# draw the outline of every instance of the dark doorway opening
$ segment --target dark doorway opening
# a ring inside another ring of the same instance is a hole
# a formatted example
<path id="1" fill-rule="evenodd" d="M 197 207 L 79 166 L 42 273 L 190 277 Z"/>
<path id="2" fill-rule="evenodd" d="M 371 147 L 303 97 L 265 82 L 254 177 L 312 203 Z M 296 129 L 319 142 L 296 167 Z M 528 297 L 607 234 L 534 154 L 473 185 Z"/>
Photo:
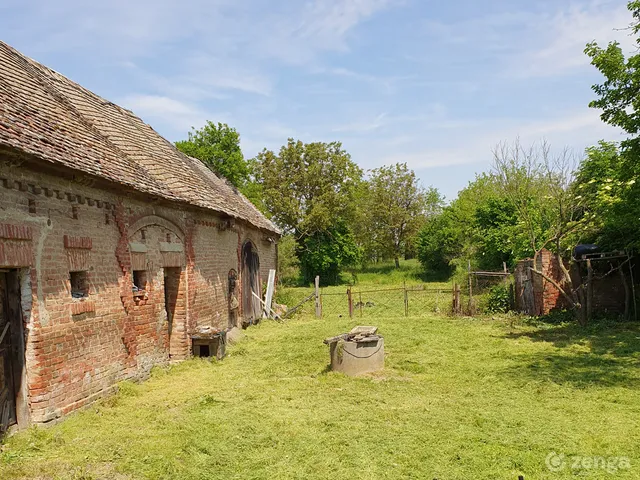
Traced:
<path id="1" fill-rule="evenodd" d="M 165 309 L 167 314 L 169 345 L 173 329 L 178 301 L 180 285 L 181 272 L 181 268 L 170 267 L 172 268 L 164 267 L 164 293 Z"/>
<path id="2" fill-rule="evenodd" d="M 244 244 L 242 252 L 243 265 L 242 276 L 243 315 L 245 324 L 252 324 L 257 322 L 261 317 L 262 310 L 260 301 L 261 295 L 259 272 L 260 266 L 259 257 L 256 249 L 252 243 L 249 241 Z"/>
<path id="3" fill-rule="evenodd" d="M 18 422 L 18 396 L 21 391 L 25 358 L 20 293 L 20 283 L 18 270 L 0 270 L 0 435 L 10 427 Z"/>

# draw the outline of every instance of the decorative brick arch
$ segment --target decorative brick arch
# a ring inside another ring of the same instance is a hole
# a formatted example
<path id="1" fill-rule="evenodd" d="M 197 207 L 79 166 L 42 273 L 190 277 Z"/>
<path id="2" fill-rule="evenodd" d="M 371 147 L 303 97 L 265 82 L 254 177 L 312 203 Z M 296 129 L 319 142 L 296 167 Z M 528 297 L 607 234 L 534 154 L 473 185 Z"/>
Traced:
<path id="1" fill-rule="evenodd" d="M 163 217 L 156 215 L 148 215 L 139 219 L 128 227 L 128 235 L 130 239 L 137 231 L 143 228 L 151 226 L 160 226 L 165 228 L 175 234 L 183 244 L 185 240 L 185 233 L 180 227 L 171 221 Z"/>

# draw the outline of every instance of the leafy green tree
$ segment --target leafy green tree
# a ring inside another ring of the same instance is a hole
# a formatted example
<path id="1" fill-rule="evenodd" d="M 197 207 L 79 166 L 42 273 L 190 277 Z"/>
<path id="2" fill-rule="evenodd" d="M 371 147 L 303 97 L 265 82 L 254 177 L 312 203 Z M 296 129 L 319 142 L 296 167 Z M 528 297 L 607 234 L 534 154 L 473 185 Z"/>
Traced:
<path id="1" fill-rule="evenodd" d="M 616 143 L 602 141 L 596 146 L 586 149 L 587 155 L 579 167 L 574 185 L 574 191 L 577 198 L 582 199 L 585 206 L 585 215 L 592 216 L 591 229 L 587 236 L 588 240 L 597 244 L 604 249 L 611 250 L 632 248 L 640 246 L 640 240 L 638 236 L 640 216 L 640 193 L 637 189 L 637 176 L 633 176 L 633 166 L 629 165 L 630 151 L 625 154 L 621 153 Z"/>
<path id="2" fill-rule="evenodd" d="M 461 191 L 456 199 L 443 209 L 441 214 L 431 217 L 420 231 L 416 245 L 418 257 L 426 270 L 452 274 L 455 267 L 460 266 L 466 270 L 468 260 L 476 268 L 487 270 L 501 270 L 503 262 L 513 265 L 517 259 L 531 255 L 529 246 L 514 206 L 501 192 L 496 175 L 484 173 L 478 176 Z"/>
<path id="3" fill-rule="evenodd" d="M 585 285 L 576 285 L 565 263 L 573 258 L 571 253 L 578 239 L 585 237 L 592 228 L 593 214 L 586 214 L 584 198 L 576 196 L 573 183 L 577 160 L 566 150 L 558 155 L 553 155 L 547 143 L 525 149 L 517 140 L 513 145 L 501 144 L 495 149 L 493 168 L 503 193 L 515 208 L 519 219 L 528 238 L 533 257 L 531 271 L 556 287 L 565 299 L 570 307 L 574 309 L 581 324 L 586 325 L 588 317 Z M 561 275 L 561 279 L 552 278 L 539 268 L 538 259 L 543 249 L 549 249 L 556 258 Z"/>
<path id="4" fill-rule="evenodd" d="M 297 245 L 294 237 L 290 234 L 284 234 L 278 243 L 278 263 L 277 268 L 279 281 L 282 285 L 291 286 L 296 285 L 300 279 L 300 267 L 296 252 Z"/>
<path id="5" fill-rule="evenodd" d="M 600 240 L 610 248 L 639 248 L 640 242 L 637 232 L 640 231 L 640 53 L 635 53 L 626 57 L 617 41 L 610 43 L 604 49 L 592 41 L 585 50 L 593 65 L 604 75 L 605 81 L 592 87 L 598 98 L 590 103 L 590 107 L 602 110 L 601 117 L 604 122 L 621 128 L 629 137 L 621 142 L 619 152 L 614 152 L 612 144 L 601 144 L 588 152 L 588 158 L 581 170 L 580 185 L 586 185 L 591 181 L 597 182 L 597 186 L 591 185 L 600 193 L 590 199 L 598 204 L 598 215 L 607 217 L 602 224 L 603 230 Z M 637 37 L 636 42 L 640 48 L 640 1 L 636 0 L 627 3 L 633 19 L 630 28 L 631 34 Z"/>
<path id="6" fill-rule="evenodd" d="M 474 234 L 474 238 L 478 245 L 477 254 L 477 262 L 480 268 L 487 270 L 498 269 L 503 262 L 513 266 L 516 259 L 521 258 L 523 247 L 522 236 L 519 231 L 517 213 L 513 204 L 503 197 L 498 196 L 488 199 L 477 206 L 474 219 L 476 228 Z"/>
<path id="7" fill-rule="evenodd" d="M 311 282 L 319 274 L 323 284 L 336 284 L 339 280 L 339 274 L 344 268 L 358 264 L 361 258 L 361 249 L 357 246 L 354 235 L 344 223 L 340 222 L 322 231 L 317 231 L 310 235 L 306 235 L 298 242 L 297 251 L 303 276 L 305 282 Z"/>
<path id="8" fill-rule="evenodd" d="M 464 240 L 461 229 L 456 217 L 456 211 L 454 207 L 448 206 L 439 214 L 428 219 L 420 231 L 416 241 L 417 257 L 426 271 L 451 274 L 453 260 L 462 256 L 464 251 Z"/>
<path id="9" fill-rule="evenodd" d="M 436 189 L 432 188 L 426 190 L 420 186 L 414 171 L 409 169 L 405 162 L 389 166 L 385 166 L 372 170 L 369 179 L 366 183 L 365 203 L 363 218 L 359 221 L 367 226 L 364 230 L 366 236 L 371 239 L 370 247 L 374 250 L 376 255 L 394 259 L 396 268 L 399 268 L 399 259 L 406 251 L 407 247 L 413 243 L 418 232 L 427 217 L 436 213 L 442 208 L 443 198 Z"/>
<path id="10" fill-rule="evenodd" d="M 193 128 L 188 134 L 188 139 L 175 142 L 176 147 L 185 154 L 201 160 L 217 175 L 225 178 L 237 187 L 243 187 L 250 178 L 250 171 L 248 163 L 244 158 L 240 145 L 240 135 L 235 129 L 223 123 L 216 124 L 208 120 L 204 127 L 197 130 Z"/>
<path id="11" fill-rule="evenodd" d="M 277 154 L 266 149 L 257 156 L 256 177 L 261 184 L 266 206 L 276 223 L 294 236 L 297 246 L 296 250 L 304 279 L 310 280 L 316 275 L 321 275 L 323 281 L 337 281 L 337 272 L 350 265 L 360 257 L 353 252 L 359 252 L 351 227 L 355 219 L 355 195 L 362 178 L 362 171 L 352 160 L 339 142 L 306 144 L 290 139 Z M 333 261 L 327 260 L 330 253 Z"/>

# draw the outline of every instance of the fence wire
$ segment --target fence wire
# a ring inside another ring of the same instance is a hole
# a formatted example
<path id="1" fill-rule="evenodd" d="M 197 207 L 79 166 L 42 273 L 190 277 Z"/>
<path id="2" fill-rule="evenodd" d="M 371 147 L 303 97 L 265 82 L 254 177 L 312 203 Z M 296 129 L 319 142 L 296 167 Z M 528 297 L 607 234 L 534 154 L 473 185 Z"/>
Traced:
<path id="1" fill-rule="evenodd" d="M 429 284 L 382 288 L 362 288 L 350 287 L 340 291 L 319 289 L 320 315 L 325 318 L 353 317 L 406 316 L 417 316 L 428 313 L 474 315 L 489 312 L 490 297 L 496 297 L 494 290 L 497 286 L 509 290 L 510 286 L 510 277 L 503 275 L 481 275 L 473 272 L 464 284 L 438 287 Z M 275 300 L 287 306 L 289 310 L 295 309 L 294 315 L 316 315 L 314 290 L 298 288 L 280 289 Z M 512 302 L 512 290 L 507 296 L 507 303 Z"/>
<path id="2" fill-rule="evenodd" d="M 466 284 L 461 289 L 463 313 L 472 316 L 479 313 L 486 313 L 494 309 L 510 310 L 513 306 L 512 276 L 509 274 L 503 274 L 499 272 L 472 272 L 469 276 Z"/>
<path id="3" fill-rule="evenodd" d="M 338 293 L 327 293 L 323 292 L 320 294 L 323 317 L 334 317 L 349 316 L 366 318 L 371 317 L 377 317 L 381 315 L 392 316 L 400 316 L 419 315 L 425 313 L 451 313 L 451 302 L 452 290 L 445 288 L 428 288 L 424 286 L 413 286 L 404 288 L 364 289 L 353 289 Z"/>

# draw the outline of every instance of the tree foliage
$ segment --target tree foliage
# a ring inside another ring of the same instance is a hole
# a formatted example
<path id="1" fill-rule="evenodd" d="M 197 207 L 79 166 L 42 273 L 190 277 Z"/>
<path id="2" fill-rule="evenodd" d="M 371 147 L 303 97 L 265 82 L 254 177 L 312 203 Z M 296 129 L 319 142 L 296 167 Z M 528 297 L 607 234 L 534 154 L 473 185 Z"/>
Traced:
<path id="1" fill-rule="evenodd" d="M 415 237 L 427 218 L 439 212 L 442 207 L 443 198 L 435 188 L 424 189 L 419 183 L 414 171 L 409 169 L 404 162 L 389 166 L 385 166 L 372 170 L 368 181 L 364 182 L 360 197 L 362 203 L 357 224 L 361 225 L 360 233 L 368 258 L 393 258 L 397 267 L 399 267 L 399 259 L 415 241 Z"/>
<path id="2" fill-rule="evenodd" d="M 298 241 L 297 252 L 304 281 L 308 283 L 312 281 L 316 275 L 320 275 L 323 284 L 335 284 L 339 282 L 339 275 L 342 269 L 358 264 L 361 258 L 361 250 L 357 245 L 353 233 L 344 222 L 338 222 L 325 230 L 312 233 L 304 236 Z"/>
<path id="3" fill-rule="evenodd" d="M 640 193 L 633 170 L 633 166 L 629 165 L 630 152 L 621 153 L 616 143 L 601 141 L 598 145 L 587 149 L 587 155 L 577 171 L 574 187 L 575 195 L 583 200 L 585 207 L 585 214 L 592 218 L 592 228 L 588 240 L 607 250 L 621 250 L 637 248 L 640 244 L 638 233 L 640 226 Z"/>
<path id="4" fill-rule="evenodd" d="M 601 117 L 604 122 L 621 128 L 628 136 L 619 146 L 611 143 L 601 143 L 588 151 L 588 156 L 579 172 L 579 182 L 590 201 L 593 211 L 598 215 L 602 230 L 596 236 L 597 240 L 609 248 L 640 248 L 640 240 L 637 233 L 640 229 L 640 52 L 626 57 L 619 44 L 613 41 L 604 49 L 594 42 L 587 45 L 585 52 L 591 58 L 592 64 L 604 75 L 604 83 L 592 86 L 598 98 L 590 103 L 590 107 L 602 110 Z M 632 15 L 631 34 L 636 36 L 636 43 L 640 48 L 640 0 L 628 2 L 628 8 Z"/>
<path id="5" fill-rule="evenodd" d="M 497 270 L 502 268 L 503 261 L 512 266 L 516 260 L 529 253 L 527 240 L 523 236 L 515 208 L 501 192 L 495 175 L 485 173 L 480 175 L 464 189 L 460 191 L 458 197 L 442 210 L 442 212 L 428 219 L 418 236 L 417 245 L 418 258 L 426 269 L 451 274 L 456 265 L 463 264 L 466 270 L 467 261 L 471 261 L 473 267 L 488 270 Z"/>
<path id="6" fill-rule="evenodd" d="M 297 246 L 296 250 L 304 280 L 310 280 L 316 275 L 320 275 L 323 280 L 335 282 L 340 270 L 357 262 L 360 257 L 360 250 L 357 246 L 350 226 L 354 219 L 355 209 L 355 195 L 362 178 L 362 171 L 352 160 L 339 142 L 306 144 L 290 139 L 277 154 L 266 149 L 257 156 L 257 177 L 261 183 L 266 205 L 276 223 L 294 236 Z"/>
<path id="7" fill-rule="evenodd" d="M 339 142 L 325 143 L 318 142 L 305 144 L 300 141 L 289 139 L 288 143 L 281 148 L 278 154 L 265 149 L 257 157 L 257 176 L 261 182 L 266 204 L 275 221 L 286 230 L 293 232 L 299 238 L 303 236 L 326 230 L 339 220 L 351 220 L 353 216 L 355 191 L 362 178 L 362 171 L 352 160 Z"/>
<path id="8" fill-rule="evenodd" d="M 200 129 L 193 128 L 188 134 L 188 139 L 175 142 L 176 147 L 185 154 L 201 160 L 217 175 L 226 179 L 238 188 L 242 188 L 249 182 L 251 171 L 249 163 L 245 160 L 240 145 L 240 135 L 235 129 L 223 123 L 216 124 L 208 120 L 205 125 Z"/>

